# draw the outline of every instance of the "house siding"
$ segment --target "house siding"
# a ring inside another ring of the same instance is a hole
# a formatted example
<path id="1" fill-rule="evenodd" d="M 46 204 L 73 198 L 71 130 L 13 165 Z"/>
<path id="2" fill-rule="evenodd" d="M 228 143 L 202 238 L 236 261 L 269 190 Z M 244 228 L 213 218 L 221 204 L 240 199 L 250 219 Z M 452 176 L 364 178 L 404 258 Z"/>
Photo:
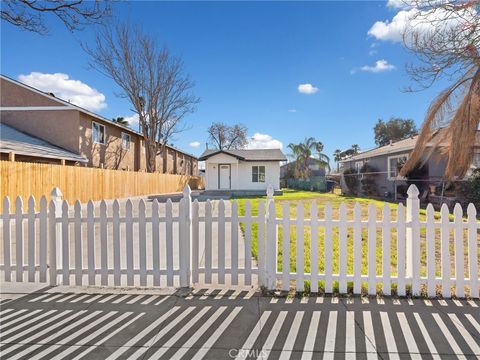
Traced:
<path id="1" fill-rule="evenodd" d="M 278 161 L 243 161 L 226 154 L 221 153 L 210 157 L 206 161 L 206 190 L 219 190 L 218 166 L 221 164 L 229 164 L 231 168 L 231 190 L 266 190 L 269 184 L 273 185 L 274 189 L 276 190 L 280 189 L 280 166 Z M 252 182 L 252 166 L 265 166 L 265 182 L 261 183 L 256 183 Z"/>
<path id="2" fill-rule="evenodd" d="M 355 163 L 360 162 L 364 163 L 366 162 L 374 168 L 377 173 L 375 176 L 375 182 L 379 197 L 387 193 L 394 194 L 396 185 L 406 185 L 405 181 L 398 179 L 395 180 L 389 179 L 388 172 L 388 158 L 399 156 L 408 156 L 411 151 L 403 152 L 390 153 L 360 160 L 344 161 L 343 164 L 343 169 L 351 168 L 355 168 Z M 425 163 L 428 169 L 428 178 L 433 181 L 443 178 L 447 162 L 447 158 L 437 153 L 433 153 Z"/>

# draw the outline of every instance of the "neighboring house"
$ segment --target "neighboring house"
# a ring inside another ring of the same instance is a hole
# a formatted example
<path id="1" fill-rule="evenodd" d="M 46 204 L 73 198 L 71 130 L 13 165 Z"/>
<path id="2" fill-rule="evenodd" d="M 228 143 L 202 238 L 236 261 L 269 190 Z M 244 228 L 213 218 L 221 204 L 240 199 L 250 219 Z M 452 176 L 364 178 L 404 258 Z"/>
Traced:
<path id="1" fill-rule="evenodd" d="M 0 122 L 9 126 L 21 132 L 42 140 L 86 159 L 86 166 L 113 169 L 141 171 L 146 171 L 145 149 L 142 135 L 128 127 L 115 123 L 101 116 L 44 92 L 4 76 L 0 74 Z M 198 162 L 196 157 L 169 145 L 164 153 L 158 155 L 156 161 L 157 171 L 166 173 L 196 175 L 198 171 Z"/>
<path id="2" fill-rule="evenodd" d="M 375 182 L 377 195 L 381 197 L 391 197 L 396 198 L 398 186 L 406 187 L 406 183 L 405 179 L 400 178 L 398 174 L 402 164 L 408 159 L 410 153 L 415 146 L 418 136 L 413 137 L 395 142 L 363 152 L 344 160 L 340 161 L 342 172 L 348 169 L 355 169 L 359 180 L 365 175 L 360 174 L 360 170 L 366 162 L 373 169 L 371 175 Z M 424 188 L 441 184 L 443 181 L 443 177 L 447 162 L 447 158 L 437 151 L 432 153 L 425 163 L 422 173 L 417 178 L 408 180 L 416 181 L 420 184 L 424 184 Z M 480 138 L 477 132 L 477 144 L 475 147 L 475 153 L 474 161 L 472 165 L 473 168 L 480 167 Z M 348 192 L 345 182 L 343 177 L 342 182 L 342 190 Z"/>
<path id="3" fill-rule="evenodd" d="M 239 150 L 229 150 L 207 149 L 198 159 L 205 162 L 206 177 L 205 190 L 229 190 L 252 191 L 265 191 L 268 185 L 272 185 L 276 191 L 280 189 L 280 162 L 287 160 L 285 156 L 280 149 L 261 149 Z"/>
<path id="4" fill-rule="evenodd" d="M 309 159 L 308 163 L 308 167 L 310 171 L 310 177 L 318 178 L 319 177 L 325 177 L 326 173 L 325 167 L 323 167 L 319 164 L 317 160 L 313 159 Z M 296 161 L 292 161 L 281 166 L 280 171 L 280 176 L 281 180 L 290 178 L 294 172 L 296 167 Z"/>
<path id="5" fill-rule="evenodd" d="M 3 160 L 17 161 L 34 162 L 48 163 L 67 164 L 71 165 L 77 163 L 87 163 L 88 161 L 85 157 L 53 145 L 41 139 L 23 133 L 5 124 L 0 123 L 0 159 Z"/>

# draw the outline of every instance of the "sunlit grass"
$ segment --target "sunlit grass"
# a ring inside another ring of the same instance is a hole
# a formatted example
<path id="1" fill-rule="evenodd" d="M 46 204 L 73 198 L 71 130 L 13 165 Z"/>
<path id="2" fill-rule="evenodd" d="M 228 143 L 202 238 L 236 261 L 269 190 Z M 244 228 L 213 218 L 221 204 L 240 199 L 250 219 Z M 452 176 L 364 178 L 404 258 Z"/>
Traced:
<path id="1" fill-rule="evenodd" d="M 328 202 L 332 207 L 332 219 L 338 219 L 340 204 L 345 203 L 347 210 L 347 219 L 352 221 L 355 202 L 361 205 L 362 220 L 368 220 L 368 204 L 375 204 L 377 220 L 382 220 L 382 209 L 386 204 L 390 210 L 390 216 L 392 221 L 396 220 L 399 204 L 364 198 L 344 196 L 328 193 L 320 193 L 305 191 L 298 191 L 286 189 L 282 195 L 274 197 L 276 214 L 277 218 L 283 218 L 283 204 L 289 201 L 289 217 L 296 220 L 298 203 L 304 204 L 304 219 L 310 218 L 311 204 L 316 203 L 318 210 L 318 218 L 323 219 L 325 215 L 325 206 Z M 297 243 L 295 222 L 290 223 L 290 256 L 289 267 L 291 272 L 296 272 L 296 253 Z M 311 272 L 311 255 L 310 246 L 311 230 L 309 226 L 304 226 L 304 272 Z M 333 253 L 332 266 L 333 273 L 339 273 L 339 232 L 337 227 L 333 227 L 332 236 Z M 318 272 L 323 273 L 325 269 L 324 261 L 325 237 L 324 228 L 320 226 L 318 233 Z M 258 215 L 258 206 L 261 200 L 265 201 L 266 197 L 237 198 L 240 216 L 245 214 L 245 206 L 247 199 L 251 202 L 252 216 Z M 392 277 L 397 274 L 397 235 L 395 229 L 391 229 L 391 248 L 390 269 Z M 361 264 L 362 274 L 367 274 L 368 266 L 368 230 L 364 227 L 361 232 L 362 244 L 362 259 Z M 353 228 L 347 228 L 347 273 L 353 273 Z M 382 274 L 382 230 L 378 227 L 376 237 L 376 270 L 378 275 Z M 426 276 L 426 247 L 425 243 L 426 231 L 423 227 L 420 234 L 421 240 L 421 276 Z M 278 271 L 282 272 L 283 262 L 282 243 L 284 230 L 282 225 L 278 225 Z M 252 254 L 256 259 L 258 255 L 258 224 L 252 223 Z M 435 237 L 436 258 L 440 260 L 440 234 L 437 229 Z M 464 239 L 465 257 L 465 266 L 468 266 L 467 239 L 465 235 Z M 451 260 L 454 258 L 454 249 L 453 234 L 451 234 L 450 249 Z M 426 221 L 426 211 L 422 209 L 420 213 L 420 221 Z M 436 267 L 436 275 L 440 276 L 441 266 L 437 260 Z M 440 213 L 435 211 L 435 218 L 440 220 Z M 452 261 L 452 274 L 454 274 L 454 261 Z M 243 222 L 240 227 L 244 230 Z M 480 253 L 480 241 L 479 243 L 479 255 Z"/>

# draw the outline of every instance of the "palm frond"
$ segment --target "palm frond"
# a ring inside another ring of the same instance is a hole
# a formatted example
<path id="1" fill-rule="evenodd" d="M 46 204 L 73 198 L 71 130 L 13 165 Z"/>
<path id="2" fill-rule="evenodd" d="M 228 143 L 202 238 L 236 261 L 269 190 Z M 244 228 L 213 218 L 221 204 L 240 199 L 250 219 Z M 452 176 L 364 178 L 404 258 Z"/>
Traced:
<path id="1" fill-rule="evenodd" d="M 424 164 L 436 149 L 449 157 L 445 173 L 446 179 L 451 179 L 457 176 L 463 177 L 470 168 L 477 131 L 480 120 L 480 67 L 473 66 L 457 81 L 451 86 L 440 93 L 430 106 L 423 124 L 415 146 L 407 161 L 400 171 L 400 176 L 405 176 L 419 164 Z"/>

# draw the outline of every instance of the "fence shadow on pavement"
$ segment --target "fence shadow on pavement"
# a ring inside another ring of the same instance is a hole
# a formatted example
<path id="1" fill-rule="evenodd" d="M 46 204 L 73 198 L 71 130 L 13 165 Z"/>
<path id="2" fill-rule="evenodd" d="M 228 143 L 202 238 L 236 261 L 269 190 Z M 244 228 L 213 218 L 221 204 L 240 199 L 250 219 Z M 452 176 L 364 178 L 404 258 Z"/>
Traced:
<path id="1" fill-rule="evenodd" d="M 480 355 L 480 302 L 476 300 L 440 300 L 346 297 L 275 297 L 263 296 L 257 291 L 201 288 L 193 291 L 181 289 L 166 295 L 138 292 L 92 293 L 60 292 L 44 289 L 17 299 L 1 303 L 0 318 L 2 359 L 30 358 L 34 359 L 127 359 L 146 358 L 160 359 L 216 359 L 264 357 L 275 358 L 307 358 L 332 357 L 337 353 L 362 358 L 380 358 L 387 354 L 405 356 L 436 354 L 443 356 L 463 355 L 474 358 Z"/>

